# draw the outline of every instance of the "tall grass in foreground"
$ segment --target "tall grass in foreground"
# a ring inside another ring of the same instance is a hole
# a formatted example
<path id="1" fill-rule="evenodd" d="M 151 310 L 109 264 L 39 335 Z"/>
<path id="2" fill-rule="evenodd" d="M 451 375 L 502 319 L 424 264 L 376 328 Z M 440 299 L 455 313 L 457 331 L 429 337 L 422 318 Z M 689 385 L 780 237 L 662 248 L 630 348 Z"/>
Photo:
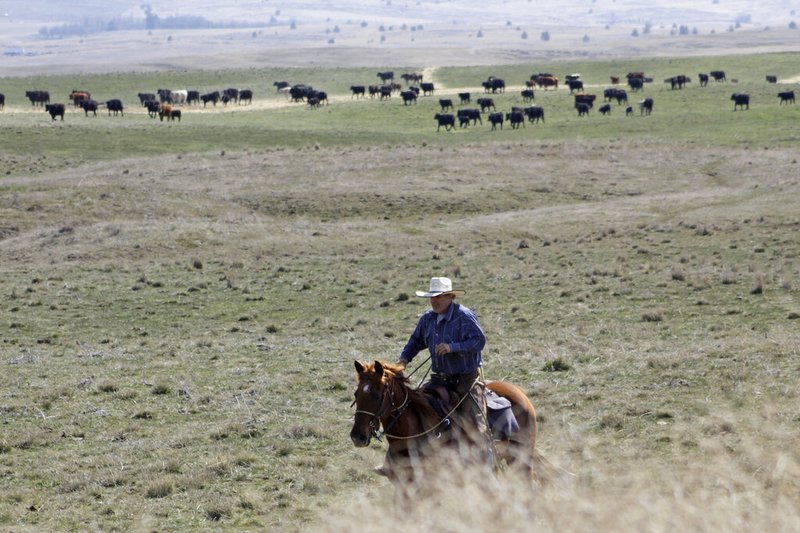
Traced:
<path id="1" fill-rule="evenodd" d="M 800 492 L 800 465 L 779 449 L 766 450 L 747 445 L 734 451 L 721 446 L 706 464 L 661 463 L 647 470 L 620 469 L 598 462 L 588 470 L 574 474 L 557 468 L 551 469 L 551 478 L 542 483 L 534 483 L 511 472 L 501 472 L 496 482 L 481 472 L 464 469 L 455 464 L 439 473 L 437 478 L 425 486 L 412 489 L 416 496 L 408 500 L 395 499 L 382 480 L 373 482 L 384 487 L 377 492 L 368 487 L 325 517 L 326 523 L 313 526 L 317 531 L 347 531 L 362 529 L 373 532 L 394 531 L 551 531 L 563 532 L 614 531 L 656 532 L 669 531 L 758 531 L 787 532 L 800 530 L 800 508 L 797 503 Z M 565 442 L 575 445 L 574 438 L 564 435 Z"/>

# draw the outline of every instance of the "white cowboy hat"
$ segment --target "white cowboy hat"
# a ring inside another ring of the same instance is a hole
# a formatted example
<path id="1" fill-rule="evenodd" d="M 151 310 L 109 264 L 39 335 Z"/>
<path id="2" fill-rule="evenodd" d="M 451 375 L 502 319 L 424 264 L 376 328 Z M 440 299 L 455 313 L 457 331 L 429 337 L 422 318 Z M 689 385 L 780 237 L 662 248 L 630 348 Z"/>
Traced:
<path id="1" fill-rule="evenodd" d="M 448 293 L 451 293 L 457 296 L 465 294 L 465 291 L 461 290 L 454 290 L 452 287 L 452 281 L 446 277 L 433 277 L 430 281 L 430 286 L 428 291 L 416 291 L 416 296 L 429 298 Z"/>

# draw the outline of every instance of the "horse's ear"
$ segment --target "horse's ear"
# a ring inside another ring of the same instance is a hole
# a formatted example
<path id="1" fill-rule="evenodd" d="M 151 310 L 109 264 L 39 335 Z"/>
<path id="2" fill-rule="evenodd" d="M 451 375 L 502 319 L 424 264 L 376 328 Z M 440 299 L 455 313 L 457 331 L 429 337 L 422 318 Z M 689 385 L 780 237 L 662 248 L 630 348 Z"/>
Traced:
<path id="1" fill-rule="evenodd" d="M 364 365 L 357 360 L 355 360 L 354 363 L 355 368 L 358 374 L 362 374 L 365 370 L 365 369 Z"/>
<path id="2" fill-rule="evenodd" d="M 381 362 L 377 360 L 374 363 L 375 372 L 378 379 L 382 379 L 384 372 L 384 368 Z"/>

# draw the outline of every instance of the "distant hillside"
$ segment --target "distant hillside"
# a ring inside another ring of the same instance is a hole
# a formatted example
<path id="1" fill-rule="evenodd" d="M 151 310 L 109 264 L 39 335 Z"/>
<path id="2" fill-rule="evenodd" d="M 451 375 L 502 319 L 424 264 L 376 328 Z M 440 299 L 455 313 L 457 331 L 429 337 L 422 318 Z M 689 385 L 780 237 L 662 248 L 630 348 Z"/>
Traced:
<path id="1" fill-rule="evenodd" d="M 708 55 L 787 51 L 800 51 L 800 30 L 796 30 L 795 9 L 800 0 L 767 0 L 757 3 L 739 0 L 681 0 L 646 2 L 631 0 L 511 0 L 488 2 L 481 0 L 335 0 L 324 2 L 307 0 L 246 2 L 199 0 L 188 2 L 154 1 L 144 4 L 127 0 L 86 0 L 79 9 L 61 0 L 31 0 L 27 2 L 10 2 L 0 21 L 0 45 L 5 49 L 23 49 L 24 56 L 0 55 L 0 75 L 21 76 L 42 73 L 248 67 L 253 66 L 413 65 L 432 66 L 529 62 L 604 57 Z"/>
<path id="2" fill-rule="evenodd" d="M 32 0 L 7 3 L 5 16 L 14 20 L 52 25 L 98 19 L 109 21 L 115 18 L 145 18 L 146 8 L 161 17 L 202 17 L 210 21 L 264 24 L 270 22 L 309 24 L 327 23 L 340 25 L 350 23 L 452 26 L 465 28 L 490 27 L 509 24 L 530 27 L 582 26 L 588 28 L 622 25 L 641 26 L 648 24 L 655 26 L 691 25 L 703 30 L 726 31 L 732 24 L 756 29 L 768 26 L 785 27 L 796 18 L 796 10 L 800 10 L 800 2 L 777 0 L 748 1 L 740 0 L 705 0 L 701 2 L 686 0 L 659 1 L 621 0 L 508 0 L 500 2 L 489 2 L 478 0 L 358 0 L 321 2 L 312 0 L 229 2 L 198 0 L 190 2 L 170 2 L 159 0 L 132 3 L 128 0 L 88 0 L 80 3 L 81 9 L 76 9 L 74 3 L 58 0 Z"/>

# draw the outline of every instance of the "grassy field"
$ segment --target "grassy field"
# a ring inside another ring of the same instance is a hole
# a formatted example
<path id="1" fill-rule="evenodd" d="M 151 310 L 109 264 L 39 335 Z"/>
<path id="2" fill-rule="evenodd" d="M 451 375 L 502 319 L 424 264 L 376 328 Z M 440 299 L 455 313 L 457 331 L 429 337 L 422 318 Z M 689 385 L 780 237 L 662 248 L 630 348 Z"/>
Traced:
<path id="1" fill-rule="evenodd" d="M 349 530 L 369 522 L 371 530 L 486 526 L 553 531 L 620 530 L 796 530 L 800 525 L 798 351 L 800 345 L 799 107 L 779 105 L 776 93 L 797 85 L 767 85 L 763 75 L 793 78 L 796 54 L 439 70 L 430 73 L 442 94 L 479 85 L 490 74 L 520 85 L 533 71 L 578 72 L 599 93 L 610 75 L 641 69 L 656 79 L 643 93 L 657 102 L 652 117 L 627 117 L 615 104 L 611 116 L 577 118 L 566 90 L 537 92 L 536 103 L 545 107 L 547 123 L 493 132 L 486 125 L 436 134 L 437 96 L 414 105 L 350 99 L 348 86 L 377 82 L 373 69 L 190 72 L 0 80 L 7 99 L 0 128 L 0 362 L 5 376 L 0 394 L 0 528 L 12 530 Z M 395 359 L 426 303 L 412 295 L 434 275 L 449 275 L 468 292 L 461 301 L 478 312 L 488 338 L 486 375 L 513 381 L 528 391 L 541 415 L 540 451 L 554 464 L 573 474 L 551 487 L 528 488 L 503 477 L 494 498 L 453 488 L 436 500 L 438 512 L 422 501 L 413 512 L 392 510 L 392 488 L 370 471 L 385 451 L 380 443 L 359 451 L 349 441 L 354 360 Z M 181 124 L 155 121 L 134 105 L 137 93 L 165 86 L 195 88 L 251 87 L 257 92 L 254 105 L 185 110 Z M 70 109 L 63 123 L 30 106 L 22 95 L 35 87 L 63 96 L 77 88 L 126 101 L 126 117 L 89 117 Z M 275 93 L 271 83 L 279 78 L 328 90 L 332 104 L 315 111 Z M 671 91 L 663 78 L 717 68 L 740 81 Z M 733 112 L 730 93 L 751 93 L 751 110 Z M 495 97 L 503 111 L 520 103 L 518 90 Z M 480 518 L 462 512 L 467 501 Z"/>

